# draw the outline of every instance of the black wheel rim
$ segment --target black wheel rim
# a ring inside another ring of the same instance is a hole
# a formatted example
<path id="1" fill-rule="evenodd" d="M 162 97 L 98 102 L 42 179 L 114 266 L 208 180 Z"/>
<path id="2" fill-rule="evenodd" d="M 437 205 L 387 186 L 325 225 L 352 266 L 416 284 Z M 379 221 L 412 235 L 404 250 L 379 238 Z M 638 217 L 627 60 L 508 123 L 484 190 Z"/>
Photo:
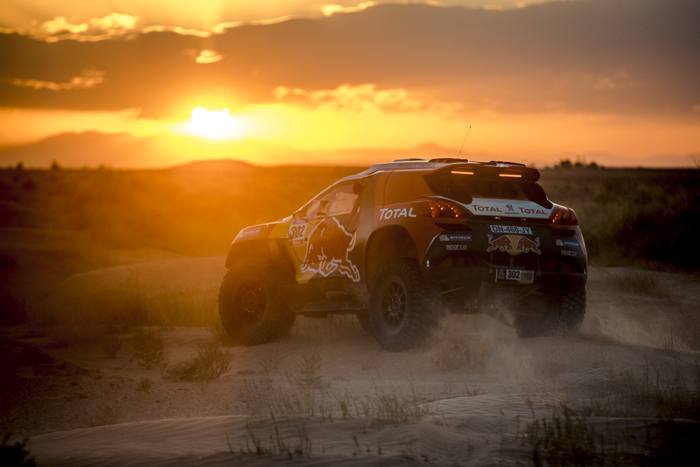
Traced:
<path id="1" fill-rule="evenodd" d="M 401 326 L 405 318 L 407 305 L 406 292 L 404 288 L 400 283 L 392 282 L 387 287 L 384 292 L 382 302 L 382 316 L 383 322 L 388 329 L 396 329 Z"/>
<path id="2" fill-rule="evenodd" d="M 261 283 L 251 281 L 241 284 L 237 292 L 235 302 L 235 308 L 238 312 L 242 320 L 251 323 L 255 323 L 262 319 L 267 305 L 267 297 L 264 289 Z"/>

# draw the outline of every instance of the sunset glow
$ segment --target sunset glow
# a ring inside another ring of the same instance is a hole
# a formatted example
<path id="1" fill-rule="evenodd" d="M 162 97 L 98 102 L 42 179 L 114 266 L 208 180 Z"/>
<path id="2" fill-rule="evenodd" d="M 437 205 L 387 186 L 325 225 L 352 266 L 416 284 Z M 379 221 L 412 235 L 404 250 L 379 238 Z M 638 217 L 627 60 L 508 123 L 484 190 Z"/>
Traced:
<path id="1" fill-rule="evenodd" d="M 217 140 L 224 139 L 235 139 L 243 136 L 243 125 L 240 119 L 231 116 L 228 107 L 221 110 L 208 110 L 202 107 L 195 107 L 191 113 L 191 120 L 188 126 L 189 133 L 199 136 Z"/>
<path id="2" fill-rule="evenodd" d="M 407 150 L 423 147 L 457 152 L 469 127 L 473 128 L 463 148 L 466 156 L 521 160 L 526 163 L 551 164 L 569 156 L 615 165 L 693 166 L 700 157 L 700 92 L 694 78 L 700 74 L 700 34 L 693 19 L 700 15 L 700 3 L 682 0 L 622 0 L 615 2 L 584 0 L 460 0 L 401 2 L 384 0 L 321 4 L 304 0 L 263 2 L 232 8 L 228 2 L 216 1 L 195 9 L 162 1 L 122 2 L 118 12 L 112 2 L 80 2 L 69 0 L 9 0 L 0 6 L 0 50 L 6 51 L 0 83 L 0 147 L 26 145 L 64 134 L 125 134 L 138 139 L 164 135 L 205 139 L 207 148 L 180 156 L 206 158 L 235 153 L 219 146 L 249 139 L 271 147 L 288 147 L 298 163 L 317 162 L 333 151 Z M 272 160 L 267 155 L 238 151 L 234 155 L 264 164 Z M 10 156 L 0 164 L 17 164 Z"/>

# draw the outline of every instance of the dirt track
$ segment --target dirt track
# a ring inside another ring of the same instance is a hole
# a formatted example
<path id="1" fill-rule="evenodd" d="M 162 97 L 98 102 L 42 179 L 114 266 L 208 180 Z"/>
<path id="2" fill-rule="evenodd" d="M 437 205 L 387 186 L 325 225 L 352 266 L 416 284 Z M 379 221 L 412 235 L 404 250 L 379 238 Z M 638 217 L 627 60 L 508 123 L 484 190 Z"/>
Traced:
<path id="1" fill-rule="evenodd" d="M 171 463 L 210 465 L 234 460 L 256 464 L 269 463 L 274 456 L 300 455 L 307 463 L 322 465 L 339 463 L 402 463 L 409 459 L 437 464 L 456 463 L 461 465 L 528 464 L 531 450 L 524 437 L 526 425 L 564 403 L 572 406 L 610 399 L 623 372 L 641 375 L 650 368 L 671 368 L 678 363 L 689 380 L 694 382 L 698 353 L 686 349 L 685 323 L 699 322 L 700 285 L 694 276 L 655 273 L 660 291 L 654 297 L 621 290 L 611 278 L 628 270 L 592 269 L 588 286 L 588 311 L 582 330 L 574 335 L 521 340 L 511 329 L 483 316 L 448 316 L 424 348 L 401 353 L 386 353 L 350 317 L 328 320 L 299 318 L 288 338 L 257 347 L 226 347 L 232 358 L 231 369 L 204 389 L 196 383 L 172 381 L 158 369 L 146 370 L 130 359 L 134 332 L 121 334 L 123 344 L 115 358 L 108 358 L 97 344 L 54 348 L 46 337 L 29 338 L 23 327 L 2 329 L 2 431 L 30 438 L 26 447 L 39 462 L 77 465 Z M 195 270 L 197 280 L 189 283 L 190 292 L 211 306 L 223 271 L 221 257 L 164 261 L 110 269 L 77 277 L 58 291 L 54 299 L 70 303 L 74 286 L 98 302 L 106 287 L 118 287 L 117 277 L 147 277 L 151 287 L 167 294 Z M 165 328 L 165 350 L 170 365 L 191 358 L 197 345 L 211 338 L 208 328 Z M 271 419 L 268 413 L 249 420 L 250 411 L 256 408 L 252 388 L 270 397 L 298 397 L 313 394 L 311 404 Z M 591 418 L 589 422 L 610 437 L 625 430 L 642 430 L 644 418 Z M 379 405 L 394 401 L 396 405 L 383 416 Z M 350 404 L 345 419 L 339 401 Z M 254 454 L 256 439 L 264 454 Z M 420 413 L 405 408 L 420 406 Z"/>

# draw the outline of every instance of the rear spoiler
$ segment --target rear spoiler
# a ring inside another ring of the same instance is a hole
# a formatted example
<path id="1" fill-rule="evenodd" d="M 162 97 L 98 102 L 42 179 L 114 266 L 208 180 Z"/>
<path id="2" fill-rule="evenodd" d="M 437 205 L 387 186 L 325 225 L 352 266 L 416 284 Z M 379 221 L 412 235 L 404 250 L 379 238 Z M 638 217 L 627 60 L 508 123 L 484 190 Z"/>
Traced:
<path id="1" fill-rule="evenodd" d="M 465 162 L 461 160 L 462 163 L 453 163 L 436 171 L 445 174 L 449 173 L 457 175 L 461 175 L 484 179 L 511 179 L 515 181 L 519 180 L 529 182 L 535 182 L 539 180 L 540 176 L 539 171 L 535 168 L 528 167 L 523 164 L 518 163 L 501 161 L 479 162 Z"/>

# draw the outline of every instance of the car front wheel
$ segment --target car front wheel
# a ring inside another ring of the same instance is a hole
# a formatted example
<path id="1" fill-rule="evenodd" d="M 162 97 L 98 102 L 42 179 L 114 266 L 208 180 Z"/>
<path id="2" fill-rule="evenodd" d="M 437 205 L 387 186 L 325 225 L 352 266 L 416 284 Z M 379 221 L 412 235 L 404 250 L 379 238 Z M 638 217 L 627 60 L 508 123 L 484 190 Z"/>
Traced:
<path id="1" fill-rule="evenodd" d="M 280 287 L 282 280 L 270 264 L 254 259 L 244 259 L 233 264 L 224 278 L 219 293 L 219 312 L 223 327 L 235 342 L 250 346 L 261 344 L 286 335 L 294 324 L 295 316 L 288 308 L 280 296 Z"/>

